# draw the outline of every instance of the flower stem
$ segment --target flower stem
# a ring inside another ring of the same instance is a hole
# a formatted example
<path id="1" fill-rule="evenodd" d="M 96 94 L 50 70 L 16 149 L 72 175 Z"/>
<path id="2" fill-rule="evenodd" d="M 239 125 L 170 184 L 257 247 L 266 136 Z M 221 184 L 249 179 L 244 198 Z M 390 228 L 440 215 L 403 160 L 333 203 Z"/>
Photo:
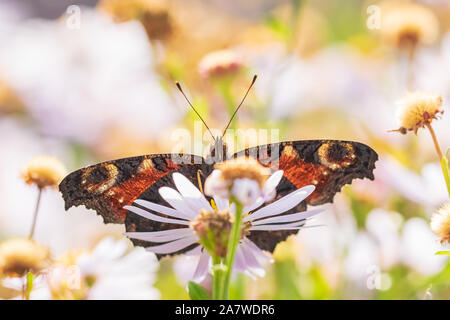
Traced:
<path id="1" fill-rule="evenodd" d="M 42 193 L 42 188 L 38 188 L 38 195 L 34 212 L 32 225 L 31 228 L 29 236 L 29 239 L 32 239 L 33 237 L 36 225 L 38 213 L 39 211 L 40 202 Z"/>
<path id="2" fill-rule="evenodd" d="M 447 158 L 443 154 L 439 144 L 434 130 L 431 125 L 428 122 L 426 125 L 430 133 L 437 153 L 440 160 L 441 168 L 443 173 L 449 196 L 450 198 L 450 176 L 448 166 L 448 162 Z"/>
<path id="3" fill-rule="evenodd" d="M 443 172 L 444 177 L 446 184 L 448 193 L 450 199 L 450 176 L 448 166 L 448 161 L 446 157 L 444 155 L 441 160 L 441 168 Z"/>
<path id="4" fill-rule="evenodd" d="M 229 290 L 232 272 L 232 269 L 236 252 L 237 247 L 240 241 L 241 236 L 242 214 L 243 210 L 243 206 L 236 198 L 232 197 L 230 200 L 236 204 L 236 209 L 235 220 L 233 224 L 227 250 L 227 255 L 225 259 L 226 272 L 225 276 L 223 289 L 222 296 L 223 299 L 229 299 Z"/>
<path id="5" fill-rule="evenodd" d="M 434 130 L 430 124 L 428 122 L 426 125 L 431 135 L 436 151 L 440 160 L 441 159 L 443 158 L 443 154 L 440 147 Z"/>
<path id="6" fill-rule="evenodd" d="M 26 276 L 26 283 L 25 300 L 30 300 L 30 296 L 31 292 L 33 289 L 33 284 L 34 276 L 30 271 Z"/>
<path id="7" fill-rule="evenodd" d="M 221 261 L 220 257 L 216 256 L 213 256 L 213 287 L 212 296 L 213 300 L 217 300 L 221 299 L 221 285 L 223 282 L 223 270 L 221 270 L 220 265 Z"/>

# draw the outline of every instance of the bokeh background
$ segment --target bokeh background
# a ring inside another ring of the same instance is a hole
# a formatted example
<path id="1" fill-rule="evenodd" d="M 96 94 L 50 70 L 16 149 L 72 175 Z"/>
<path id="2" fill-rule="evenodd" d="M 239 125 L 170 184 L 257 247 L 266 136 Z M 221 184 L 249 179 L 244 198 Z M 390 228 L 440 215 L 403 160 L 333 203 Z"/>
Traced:
<path id="1" fill-rule="evenodd" d="M 173 83 L 178 80 L 211 127 L 222 128 L 256 73 L 260 76 L 240 112 L 235 126 L 241 128 L 279 129 L 279 140 L 320 139 L 358 140 L 373 147 L 380 155 L 375 172 L 375 181 L 360 180 L 345 188 L 314 222 L 324 227 L 305 229 L 278 246 L 265 277 L 254 279 L 241 275 L 235 278 L 231 297 L 241 299 L 450 299 L 450 259 L 434 254 L 444 248 L 429 228 L 429 217 L 448 197 L 430 135 L 425 131 L 405 136 L 387 131 L 399 128 L 395 118 L 396 102 L 409 90 L 427 90 L 443 96 L 445 111 L 450 97 L 450 2 L 443 0 L 412 1 L 264 0 L 129 0 L 80 1 L 50 0 L 0 0 L 0 241 L 28 234 L 38 191 L 20 178 L 20 170 L 29 159 L 40 154 L 56 156 L 71 171 L 103 160 L 150 153 L 170 152 L 177 142 L 171 133 L 180 128 L 193 132 L 196 118 Z M 131 243 L 122 236 L 123 226 L 105 225 L 99 216 L 81 206 L 65 212 L 62 198 L 58 190 L 44 190 L 35 240 L 49 247 L 55 257 L 76 250 L 90 250 L 107 237 L 131 250 Z M 152 273 L 142 279 L 153 291 L 142 291 L 142 298 L 187 299 L 186 282 L 194 271 L 196 260 L 181 256 L 156 262 L 151 260 L 152 267 L 122 269 L 123 273 Z M 422 40 L 412 49 L 396 41 L 395 26 L 403 21 L 416 23 Z M 450 116 L 444 112 L 441 120 L 435 122 L 435 129 L 444 150 L 450 145 Z M 389 11 L 411 3 L 417 3 L 425 14 L 399 14 L 391 25 L 383 18 Z M 118 283 L 110 290 L 99 290 L 93 298 L 108 298 L 111 291 L 124 292 Z M 0 286 L 0 297 L 14 297 L 14 290 Z M 372 8 L 381 10 L 380 26 Z M 250 139 L 242 144 L 254 145 L 260 141 Z"/>

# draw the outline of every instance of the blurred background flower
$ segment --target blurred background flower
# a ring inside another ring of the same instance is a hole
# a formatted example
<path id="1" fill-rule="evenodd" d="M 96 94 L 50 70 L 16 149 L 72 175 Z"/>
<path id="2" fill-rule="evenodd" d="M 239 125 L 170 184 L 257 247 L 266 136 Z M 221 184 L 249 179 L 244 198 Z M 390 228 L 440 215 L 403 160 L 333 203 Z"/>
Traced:
<path id="1" fill-rule="evenodd" d="M 21 179 L 21 171 L 29 160 L 41 154 L 57 158 L 70 171 L 102 160 L 148 153 L 169 153 L 178 142 L 173 134 L 178 127 L 192 134 L 196 118 L 173 83 L 179 81 L 194 104 L 210 126 L 221 130 L 256 73 L 260 76 L 234 123 L 236 129 L 279 129 L 277 140 L 322 139 L 357 140 L 371 145 L 380 156 L 375 173 L 376 181 L 358 181 L 344 188 L 327 210 L 314 218 L 314 228 L 307 228 L 276 247 L 273 262 L 267 269 L 265 278 L 251 279 L 237 274 L 232 284 L 231 298 L 278 299 L 399 299 L 450 299 L 450 259 L 434 254 L 449 247 L 445 239 L 448 195 L 429 135 L 424 129 L 406 136 L 387 133 L 396 127 L 396 101 L 406 96 L 408 91 L 425 91 L 442 97 L 440 120 L 432 123 L 444 152 L 450 146 L 449 87 L 450 57 L 450 8 L 448 1 L 282 0 L 225 1 L 221 0 L 80 0 L 75 8 L 69 0 L 5 0 L 0 3 L 0 159 L 0 247 L 29 234 L 36 198 L 36 189 Z M 64 213 L 64 203 L 58 191 L 47 187 L 41 201 L 38 221 L 33 239 L 51 253 L 54 278 L 36 274 L 30 298 L 107 298 L 186 299 L 186 281 L 193 276 L 199 258 L 193 256 L 165 258 L 159 262 L 141 248 L 132 249 L 130 242 L 123 237 L 124 226 L 105 225 L 96 213 L 79 206 Z M 0 298 L 19 298 L 24 278 L 7 276 L 0 284 Z M 84 284 L 79 290 L 67 290 L 67 270 L 77 265 Z M 366 11 L 371 4 L 379 9 L 380 24 L 370 25 L 377 17 Z M 259 139 L 247 137 L 243 144 L 257 144 Z M 199 152 L 191 145 L 185 152 Z"/>

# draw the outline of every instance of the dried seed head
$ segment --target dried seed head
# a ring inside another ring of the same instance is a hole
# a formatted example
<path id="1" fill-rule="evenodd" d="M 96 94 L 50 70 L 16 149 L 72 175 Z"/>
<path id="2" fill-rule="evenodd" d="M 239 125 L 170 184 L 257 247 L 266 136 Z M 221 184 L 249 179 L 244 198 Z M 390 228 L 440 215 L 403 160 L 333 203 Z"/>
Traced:
<path id="1" fill-rule="evenodd" d="M 271 174 L 270 169 L 263 166 L 256 160 L 252 158 L 241 157 L 235 159 L 229 160 L 215 165 L 215 169 L 220 170 L 222 179 L 229 183 L 230 186 L 236 179 L 244 179 L 244 178 L 256 181 L 262 189 L 265 182 Z"/>
<path id="2" fill-rule="evenodd" d="M 417 132 L 417 130 L 432 122 L 438 115 L 443 113 L 442 106 L 443 101 L 441 96 L 421 91 L 409 93 L 399 103 L 400 105 L 397 111 L 397 118 L 399 126 L 398 130 L 400 133 L 405 134 L 409 131 Z"/>
<path id="3" fill-rule="evenodd" d="M 209 253 L 216 256 L 225 257 L 227 253 L 227 245 L 232 226 L 234 216 L 230 212 L 229 210 L 215 211 L 211 211 L 201 210 L 199 215 L 191 222 L 190 226 L 200 238 L 200 242 Z"/>
<path id="4" fill-rule="evenodd" d="M 381 3 L 380 7 L 381 17 L 381 27 L 380 31 L 383 38 L 388 42 L 402 50 L 410 50 L 414 48 L 419 44 L 432 44 L 437 38 L 439 31 L 439 26 L 438 21 L 432 10 L 424 6 L 414 3 L 391 1 Z"/>
<path id="5" fill-rule="evenodd" d="M 436 211 L 432 216 L 430 225 L 433 232 L 441 237 L 441 243 L 450 242 L 450 203 L 446 203 L 446 204 Z"/>
<path id="6" fill-rule="evenodd" d="M 48 248 L 41 245 L 32 240 L 21 238 L 8 240 L 0 244 L 0 274 L 7 276 L 18 277 L 24 276 L 29 272 L 36 273 L 49 266 L 50 260 L 50 251 Z"/>
<path id="7" fill-rule="evenodd" d="M 141 22 L 145 29 L 149 39 L 154 40 L 165 40 L 171 37 L 174 33 L 174 23 L 169 6 L 168 1 L 160 0 L 129 0 L 125 1 L 121 0 L 103 0 L 98 4 L 99 8 L 110 14 L 113 18 L 119 22 L 124 22 L 134 20 Z"/>
<path id="8" fill-rule="evenodd" d="M 218 77 L 235 74 L 242 68 L 243 62 L 239 54 L 234 51 L 230 50 L 221 50 L 210 53 L 203 57 L 199 64 L 199 70 L 200 74 L 204 76 L 209 78 Z"/>
<path id="9" fill-rule="evenodd" d="M 53 157 L 49 156 L 39 156 L 32 158 L 28 163 L 27 162 L 22 170 L 21 176 L 27 184 L 36 184 L 39 188 L 52 187 L 56 187 L 66 174 L 66 170 L 63 164 L 57 159 Z"/>

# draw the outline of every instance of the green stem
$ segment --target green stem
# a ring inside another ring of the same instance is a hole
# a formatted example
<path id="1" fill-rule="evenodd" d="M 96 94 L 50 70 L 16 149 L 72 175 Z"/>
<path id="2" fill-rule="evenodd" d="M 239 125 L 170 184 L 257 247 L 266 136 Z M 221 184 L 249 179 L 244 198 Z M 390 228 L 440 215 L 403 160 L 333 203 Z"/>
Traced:
<path id="1" fill-rule="evenodd" d="M 34 275 L 30 272 L 28 272 L 26 276 L 26 284 L 23 286 L 25 287 L 24 297 L 25 300 L 30 300 L 31 291 L 33 290 L 33 283 Z"/>
<path id="2" fill-rule="evenodd" d="M 445 155 L 441 159 L 440 164 L 441 162 L 441 168 L 443 173 L 447 188 L 448 193 L 450 199 L 450 176 L 448 166 L 448 161 Z"/>
<path id="3" fill-rule="evenodd" d="M 448 161 L 445 155 L 443 154 L 434 130 L 431 125 L 431 124 L 427 123 L 425 124 L 429 131 L 433 141 L 439 160 L 440 158 L 441 168 L 443 173 L 447 188 L 449 196 L 450 198 L 450 182 L 448 165 Z"/>
<path id="4" fill-rule="evenodd" d="M 225 275 L 222 297 L 224 299 L 229 299 L 229 290 L 232 272 L 232 269 L 236 252 L 237 247 L 240 241 L 241 235 L 242 214 L 243 210 L 243 206 L 236 198 L 232 197 L 230 200 L 236 204 L 236 209 L 235 220 L 232 227 L 230 238 L 228 244 L 227 251 L 227 255 L 225 259 L 226 274 Z"/>
<path id="5" fill-rule="evenodd" d="M 213 300 L 220 300 L 221 298 L 220 293 L 221 295 L 221 284 L 223 281 L 223 270 L 220 269 L 220 265 L 221 261 L 220 257 L 216 256 L 213 256 L 213 288 L 212 296 Z"/>

